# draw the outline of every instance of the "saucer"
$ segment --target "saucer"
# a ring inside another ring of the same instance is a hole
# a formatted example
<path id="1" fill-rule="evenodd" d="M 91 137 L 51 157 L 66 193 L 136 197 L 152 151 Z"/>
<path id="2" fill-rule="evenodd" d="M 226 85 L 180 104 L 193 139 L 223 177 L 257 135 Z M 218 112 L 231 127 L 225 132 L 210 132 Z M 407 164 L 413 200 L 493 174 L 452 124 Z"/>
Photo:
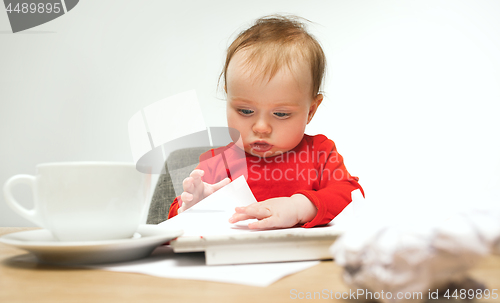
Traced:
<path id="1" fill-rule="evenodd" d="M 0 242 L 9 245 L 25 250 L 34 254 L 40 262 L 61 265 L 80 265 L 128 261 L 149 256 L 156 247 L 166 242 L 181 236 L 184 231 L 167 229 L 161 226 L 155 225 L 140 225 L 137 231 L 132 238 L 101 241 L 63 242 L 56 240 L 48 230 L 35 230 L 18 232 L 5 235 L 0 238 Z"/>

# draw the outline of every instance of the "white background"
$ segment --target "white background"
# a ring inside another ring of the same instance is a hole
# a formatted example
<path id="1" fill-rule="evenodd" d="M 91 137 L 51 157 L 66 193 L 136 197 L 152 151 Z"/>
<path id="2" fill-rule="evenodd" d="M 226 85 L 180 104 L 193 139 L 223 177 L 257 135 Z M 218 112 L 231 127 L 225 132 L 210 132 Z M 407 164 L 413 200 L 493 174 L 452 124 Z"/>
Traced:
<path id="1" fill-rule="evenodd" d="M 452 211 L 464 205 L 475 205 L 486 201 L 483 194 L 498 193 L 500 172 L 499 112 L 500 90 L 500 1 L 457 0 L 399 1 L 368 0 L 364 1 L 180 1 L 83 0 L 63 17 L 24 32 L 12 34 L 6 11 L 0 8 L 0 183 L 19 173 L 35 174 L 37 163 L 60 161 L 132 161 L 127 128 L 128 120 L 143 107 L 169 96 L 192 89 L 197 91 L 207 126 L 222 126 L 226 124 L 224 95 L 216 88 L 227 47 L 238 32 L 247 27 L 255 18 L 278 12 L 296 14 L 313 21 L 309 28 L 322 44 L 328 58 L 328 73 L 325 86 L 326 98 L 308 128 L 307 134 L 323 133 L 335 141 L 351 174 L 358 176 L 367 196 L 388 213 L 399 215 L 425 209 Z M 8 208 L 2 195 L 0 199 L 0 226 L 33 226 Z M 25 187 L 18 187 L 15 195 L 27 208 L 32 205 L 31 192 Z"/>

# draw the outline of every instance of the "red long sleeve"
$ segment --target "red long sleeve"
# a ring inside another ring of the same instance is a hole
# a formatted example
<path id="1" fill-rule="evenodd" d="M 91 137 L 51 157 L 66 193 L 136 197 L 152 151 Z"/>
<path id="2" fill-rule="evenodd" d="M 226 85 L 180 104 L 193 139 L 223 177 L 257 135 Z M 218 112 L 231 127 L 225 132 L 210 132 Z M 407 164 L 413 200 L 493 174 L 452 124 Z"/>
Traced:
<path id="1" fill-rule="evenodd" d="M 177 215 L 178 214 L 179 204 L 178 204 L 180 197 L 176 197 L 170 206 L 168 215 L 168 219 L 169 219 Z"/>
<path id="2" fill-rule="evenodd" d="M 303 227 L 311 227 L 328 223 L 334 218 L 352 201 L 351 192 L 358 189 L 364 194 L 363 190 L 358 182 L 359 178 L 351 176 L 344 165 L 343 158 L 337 151 L 334 142 L 328 139 L 324 136 L 315 136 L 313 149 L 318 155 L 315 167 L 319 173 L 318 178 L 314 181 L 311 189 L 300 189 L 295 192 L 298 194 L 303 194 L 315 205 L 318 210 L 316 217 L 311 221 L 305 224 Z"/>

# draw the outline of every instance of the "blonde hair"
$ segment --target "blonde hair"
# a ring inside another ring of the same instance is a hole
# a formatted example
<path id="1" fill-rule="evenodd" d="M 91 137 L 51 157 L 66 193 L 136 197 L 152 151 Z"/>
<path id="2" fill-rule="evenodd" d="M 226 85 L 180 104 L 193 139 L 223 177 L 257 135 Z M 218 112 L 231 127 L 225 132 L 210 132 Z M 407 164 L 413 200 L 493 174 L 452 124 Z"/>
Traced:
<path id="1" fill-rule="evenodd" d="M 240 33 L 228 48 L 224 68 L 220 75 L 219 80 L 223 77 L 224 81 L 224 87 L 227 87 L 227 72 L 230 61 L 237 52 L 244 50 L 248 50 L 247 63 L 253 65 L 256 70 L 258 66 L 262 68 L 263 76 L 268 75 L 270 80 L 282 67 L 286 66 L 292 71 L 292 64 L 300 57 L 306 61 L 310 68 L 313 85 L 312 90 L 313 98 L 319 93 L 323 80 L 326 68 L 326 58 L 319 42 L 311 35 L 306 30 L 304 24 L 299 20 L 311 21 L 295 16 L 272 15 L 263 17 L 257 20 L 254 25 Z"/>

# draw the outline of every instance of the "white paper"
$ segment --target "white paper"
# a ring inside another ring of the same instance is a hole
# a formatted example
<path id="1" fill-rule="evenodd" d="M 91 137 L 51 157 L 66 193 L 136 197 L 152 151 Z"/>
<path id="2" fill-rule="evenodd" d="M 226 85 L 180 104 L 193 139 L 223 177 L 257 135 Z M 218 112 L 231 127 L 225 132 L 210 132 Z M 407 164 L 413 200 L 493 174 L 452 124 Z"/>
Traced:
<path id="1" fill-rule="evenodd" d="M 241 176 L 187 210 L 178 215 L 159 224 L 167 228 L 184 230 L 183 236 L 198 236 L 231 234 L 251 232 L 247 227 L 250 220 L 233 224 L 228 222 L 229 218 L 235 213 L 235 207 L 247 206 L 253 203 L 257 202 L 244 177 Z"/>
<path id="2" fill-rule="evenodd" d="M 295 273 L 313 266 L 319 263 L 318 261 L 287 262 L 255 264 L 209 266 L 205 265 L 205 260 L 204 253 L 184 253 L 182 254 L 174 253 L 170 247 L 164 246 L 156 249 L 150 257 L 141 260 L 110 265 L 96 266 L 90 266 L 93 268 L 119 272 L 132 272 L 167 278 L 180 279 L 202 280 L 265 287 L 286 276 Z"/>
<path id="3" fill-rule="evenodd" d="M 385 210 L 372 209 L 371 213 L 360 219 L 342 236 L 337 240 L 330 250 L 337 264 L 344 267 L 344 280 L 352 288 L 368 289 L 373 292 L 390 292 L 394 294 L 401 292 L 426 292 L 430 289 L 444 286 L 453 281 L 458 283 L 481 258 L 490 253 L 500 253 L 500 208 L 481 209 L 471 206 L 469 210 L 455 213 L 451 210 L 441 216 L 445 218 L 431 222 L 423 221 L 433 209 L 426 209 L 409 217 L 404 216 L 395 220 L 381 220 Z M 384 302 L 406 302 L 406 299 L 388 299 L 387 297 L 380 300 Z"/>

